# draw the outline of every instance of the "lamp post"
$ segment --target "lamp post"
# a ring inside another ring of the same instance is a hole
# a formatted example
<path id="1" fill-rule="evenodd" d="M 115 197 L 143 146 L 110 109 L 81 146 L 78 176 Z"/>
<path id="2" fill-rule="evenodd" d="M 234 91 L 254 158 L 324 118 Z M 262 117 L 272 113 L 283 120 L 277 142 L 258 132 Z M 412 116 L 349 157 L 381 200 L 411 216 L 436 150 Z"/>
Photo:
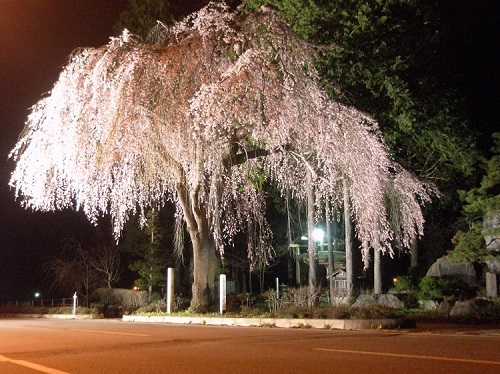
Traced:
<path id="1" fill-rule="evenodd" d="M 35 305 L 35 300 L 38 300 L 40 298 L 41 294 L 40 292 L 35 292 L 34 295 L 34 300 L 32 300 L 32 305 Z M 41 302 L 41 306 L 43 306 L 43 299 Z"/>

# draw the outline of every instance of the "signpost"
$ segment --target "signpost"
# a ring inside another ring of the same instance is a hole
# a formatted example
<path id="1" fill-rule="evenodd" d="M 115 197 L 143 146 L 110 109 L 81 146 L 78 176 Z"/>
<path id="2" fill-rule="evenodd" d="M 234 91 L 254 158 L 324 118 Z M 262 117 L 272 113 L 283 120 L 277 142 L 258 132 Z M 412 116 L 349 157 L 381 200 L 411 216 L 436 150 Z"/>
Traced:
<path id="1" fill-rule="evenodd" d="M 221 273 L 220 278 L 219 284 L 220 294 L 220 314 L 224 314 L 226 310 L 226 275 Z"/>
<path id="2" fill-rule="evenodd" d="M 168 268 L 167 273 L 167 301 L 166 299 L 167 307 L 167 313 L 169 314 L 173 312 L 174 296 L 174 268 Z"/>
<path id="3" fill-rule="evenodd" d="M 76 316 L 76 312 L 77 300 L 77 293 L 75 292 L 73 296 L 73 316 Z"/>

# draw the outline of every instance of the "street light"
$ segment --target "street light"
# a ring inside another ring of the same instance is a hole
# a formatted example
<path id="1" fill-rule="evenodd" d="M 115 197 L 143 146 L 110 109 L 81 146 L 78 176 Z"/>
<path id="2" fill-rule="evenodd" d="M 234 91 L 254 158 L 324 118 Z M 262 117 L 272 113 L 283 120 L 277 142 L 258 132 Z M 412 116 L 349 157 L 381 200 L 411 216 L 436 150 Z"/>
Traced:
<path id="1" fill-rule="evenodd" d="M 314 229 L 312 235 L 314 240 L 320 243 L 321 245 L 323 242 L 323 241 L 325 234 L 323 230 L 319 228 L 315 228 L 317 229 Z"/>
<path id="2" fill-rule="evenodd" d="M 324 230 L 320 229 L 321 228 L 317 228 L 313 230 L 312 235 L 314 241 L 321 243 L 319 244 L 323 243 L 323 241 L 325 234 Z M 301 237 L 301 240 L 308 240 L 308 237 L 304 235 L 304 236 Z"/>

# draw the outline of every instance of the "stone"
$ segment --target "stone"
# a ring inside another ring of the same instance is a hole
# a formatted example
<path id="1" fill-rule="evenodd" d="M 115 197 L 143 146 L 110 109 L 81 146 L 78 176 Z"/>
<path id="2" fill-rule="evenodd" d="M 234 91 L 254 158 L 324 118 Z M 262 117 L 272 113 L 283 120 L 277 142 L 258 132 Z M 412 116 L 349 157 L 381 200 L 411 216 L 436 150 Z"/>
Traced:
<path id="1" fill-rule="evenodd" d="M 478 276 L 473 263 L 459 263 L 453 262 L 451 258 L 447 257 L 440 257 L 435 263 L 431 265 L 426 275 L 432 277 L 453 277 L 461 279 L 465 282 L 470 285 L 477 285 L 478 281 Z"/>
<path id="2" fill-rule="evenodd" d="M 394 308 L 396 309 L 404 307 L 404 303 L 395 296 L 396 295 L 391 294 L 371 295 L 366 294 L 364 295 L 360 295 L 356 300 L 352 307 L 356 308 L 369 307 L 376 304 Z"/>
<path id="3" fill-rule="evenodd" d="M 450 317 L 461 317 L 466 316 L 473 312 L 473 311 L 477 309 L 477 305 L 475 299 L 470 299 L 472 300 L 458 301 L 457 301 L 451 309 L 449 313 Z"/>
<path id="4" fill-rule="evenodd" d="M 485 273 L 486 287 L 486 293 L 487 297 L 498 297 L 498 274 L 490 272 Z"/>
<path id="5" fill-rule="evenodd" d="M 449 301 L 445 300 L 441 302 L 440 302 L 437 308 L 437 311 L 443 313 L 449 314 L 453 306 L 453 303 Z"/>
<path id="6" fill-rule="evenodd" d="M 433 311 L 437 310 L 439 305 L 438 302 L 437 302 L 433 300 L 419 300 L 418 303 L 421 309 L 422 309 L 425 311 Z"/>
<path id="7" fill-rule="evenodd" d="M 487 271 L 498 274 L 500 274 L 500 259 L 496 258 L 494 258 L 484 261 Z"/>
<path id="8" fill-rule="evenodd" d="M 404 303 L 396 296 L 392 294 L 380 294 L 378 298 L 378 303 L 385 306 L 391 307 L 396 309 L 404 307 Z"/>
<path id="9" fill-rule="evenodd" d="M 361 294 L 352 305 L 353 308 L 359 308 L 368 307 L 373 305 L 377 303 L 375 296 L 376 295 L 365 294 Z"/>

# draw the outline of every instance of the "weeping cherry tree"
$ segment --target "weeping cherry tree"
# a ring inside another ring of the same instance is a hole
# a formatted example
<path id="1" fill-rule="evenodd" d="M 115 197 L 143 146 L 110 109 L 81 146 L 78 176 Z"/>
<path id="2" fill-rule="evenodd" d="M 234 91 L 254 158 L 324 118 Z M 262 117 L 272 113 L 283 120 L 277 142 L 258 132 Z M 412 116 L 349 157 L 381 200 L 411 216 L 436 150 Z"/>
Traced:
<path id="1" fill-rule="evenodd" d="M 409 248 L 410 237 L 422 233 L 423 218 L 419 204 L 429 199 L 428 188 L 391 161 L 373 119 L 355 109 L 329 100 L 319 81 L 314 65 L 318 50 L 294 34 L 275 12 L 265 6 L 250 14 L 241 9 L 231 12 L 224 5 L 211 4 L 171 27 L 157 24 L 147 44 L 125 31 L 102 47 L 76 50 L 71 56 L 51 91 L 33 106 L 24 130 L 10 156 L 17 162 L 9 183 L 26 208 L 49 212 L 70 207 L 84 212 L 93 223 L 104 213 L 112 217 L 115 236 L 119 239 L 124 223 L 131 214 L 143 214 L 149 209 L 160 209 L 169 199 L 176 205 L 178 239 L 186 228 L 192 245 L 194 268 L 191 310 L 202 311 L 208 308 L 209 293 L 213 290 L 218 253 L 223 256 L 225 247 L 232 245 L 236 235 L 245 234 L 248 239 L 248 257 L 252 263 L 272 260 L 271 233 L 265 217 L 265 197 L 261 187 L 263 178 L 297 200 L 307 201 L 306 176 L 309 172 L 318 210 L 327 200 L 334 211 L 343 205 L 345 189 L 351 217 L 365 257 L 375 240 L 379 249 L 391 253 L 394 239 Z M 389 214 L 387 199 L 391 201 L 397 214 Z"/>

